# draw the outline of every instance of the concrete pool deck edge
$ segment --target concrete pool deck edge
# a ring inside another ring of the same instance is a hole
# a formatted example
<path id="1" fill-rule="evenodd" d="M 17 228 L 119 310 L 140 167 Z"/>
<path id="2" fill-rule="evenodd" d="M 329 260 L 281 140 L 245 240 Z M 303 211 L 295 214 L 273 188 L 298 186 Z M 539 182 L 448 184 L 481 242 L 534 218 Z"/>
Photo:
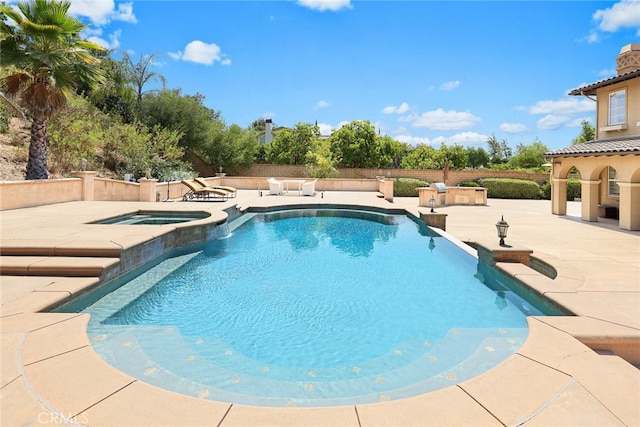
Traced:
<path id="1" fill-rule="evenodd" d="M 407 399 L 375 404 L 325 408 L 259 408 L 224 403 L 184 396 L 159 389 L 127 376 L 106 364 L 91 348 L 85 330 L 88 316 L 75 314 L 37 313 L 56 299 L 69 297 L 96 283 L 95 279 L 87 278 L 2 276 L 2 388 L 0 392 L 3 425 L 52 424 L 56 421 L 92 425 L 428 425 L 640 425 L 640 377 L 638 369 L 614 355 L 595 352 L 579 341 L 616 340 L 629 343 L 631 352 L 637 352 L 640 327 L 638 274 L 639 234 L 617 232 L 587 223 L 556 221 L 557 217 L 547 214 L 544 232 L 505 214 L 512 226 L 513 241 L 533 249 L 535 254 L 558 269 L 559 281 L 542 281 L 542 292 L 560 300 L 580 316 L 529 318 L 530 335 L 523 347 L 507 361 L 483 375 L 439 391 Z M 25 224 L 20 229 L 12 211 L 2 211 L 2 240 L 73 239 L 86 243 L 92 237 L 72 225 L 79 219 L 64 211 L 86 209 L 98 216 L 105 209 L 89 201 L 55 206 L 20 210 Z M 449 216 L 448 232 L 460 240 L 480 242 L 495 238 L 495 213 L 493 207 L 444 207 Z M 185 209 L 207 205 L 215 211 L 236 204 L 257 206 L 322 201 L 318 197 L 307 199 L 286 196 L 255 198 L 247 194 L 227 203 L 170 203 L 171 208 L 186 204 Z M 383 206 L 390 204 L 376 197 L 374 193 L 337 193 L 325 193 L 323 202 Z M 562 233 L 576 234 L 575 228 L 595 234 L 597 252 L 584 250 L 594 242 L 583 245 L 569 256 L 562 240 Z M 541 215 L 526 203 L 510 208 L 505 201 L 489 201 L 501 211 L 511 209 L 525 217 Z M 536 282 L 535 275 L 514 265 L 505 265 L 526 280 Z M 394 208 L 405 205 L 408 210 L 419 213 L 416 200 L 395 200 Z M 43 212 L 48 212 L 49 226 L 30 234 Z M 124 242 L 147 238 L 133 230 L 125 230 Z M 62 220 L 52 221 L 53 210 L 70 220 L 68 228 Z M 622 261 L 609 259 L 619 251 L 626 252 Z M 610 279 L 604 280 L 607 265 L 611 270 Z M 571 230 L 561 231 L 565 223 L 571 225 Z M 118 208 L 141 204 L 128 202 Z M 547 232 L 557 240 L 548 242 Z"/>

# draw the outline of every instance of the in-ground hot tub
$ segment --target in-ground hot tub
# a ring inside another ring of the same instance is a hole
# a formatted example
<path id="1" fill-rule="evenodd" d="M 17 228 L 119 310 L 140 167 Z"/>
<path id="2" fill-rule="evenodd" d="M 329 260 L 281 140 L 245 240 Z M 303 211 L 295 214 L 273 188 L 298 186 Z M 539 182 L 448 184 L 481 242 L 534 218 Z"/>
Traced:
<path id="1" fill-rule="evenodd" d="M 192 221 L 206 218 L 210 216 L 210 214 L 205 212 L 187 212 L 165 211 L 139 211 L 137 212 L 123 215 L 93 222 L 93 224 L 106 224 L 129 225 L 159 225 L 172 224 Z"/>

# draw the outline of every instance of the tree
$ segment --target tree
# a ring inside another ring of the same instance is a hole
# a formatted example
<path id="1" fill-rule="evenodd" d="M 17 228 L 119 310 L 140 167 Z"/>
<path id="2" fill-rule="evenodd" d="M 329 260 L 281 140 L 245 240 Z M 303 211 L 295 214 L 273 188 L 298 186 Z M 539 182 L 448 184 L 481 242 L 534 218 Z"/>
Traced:
<path id="1" fill-rule="evenodd" d="M 473 168 L 484 167 L 489 166 L 490 158 L 487 152 L 481 147 L 475 148 L 477 147 L 468 147 L 467 150 L 468 165 Z"/>
<path id="2" fill-rule="evenodd" d="M 92 88 L 103 80 L 100 70 L 97 66 L 99 60 L 92 54 L 103 49 L 99 45 L 80 39 L 80 32 L 88 26 L 68 14 L 70 2 L 51 0 L 33 0 L 18 3 L 19 12 L 12 7 L 1 4 L 0 9 L 2 16 L 0 50 L 2 54 L 3 67 L 14 66 L 16 70 L 4 78 L 2 82 L 3 89 L 11 96 L 19 96 L 21 104 L 33 118 L 29 151 L 29 158 L 26 171 L 26 179 L 47 179 L 49 175 L 47 164 L 47 122 L 67 105 L 67 93 L 72 92 L 81 82 Z M 13 21 L 13 26 L 6 23 L 6 17 Z"/>
<path id="3" fill-rule="evenodd" d="M 467 167 L 468 157 L 467 152 L 464 147 L 458 144 L 454 144 L 453 146 L 448 146 L 443 143 L 439 150 L 441 153 L 441 158 L 444 160 L 442 164 L 435 165 L 439 168 L 444 168 L 446 161 L 449 161 L 449 167 L 452 169 L 463 169 Z"/>
<path id="4" fill-rule="evenodd" d="M 252 164 L 258 148 L 257 132 L 249 129 L 243 129 L 239 126 L 235 124 L 225 128 L 223 122 L 217 122 L 213 127 L 214 131 L 210 134 L 210 138 L 206 145 L 197 151 L 198 153 L 208 160 L 211 166 L 218 170 L 221 168 L 225 171 L 232 172 L 241 167 L 247 167 Z"/>
<path id="5" fill-rule="evenodd" d="M 133 63 L 132 59 L 127 53 L 123 53 L 123 61 L 128 71 L 128 79 L 133 85 L 136 92 L 138 105 L 142 100 L 143 96 L 145 93 L 143 89 L 146 84 L 155 81 L 160 81 L 164 89 L 166 82 L 165 77 L 151 69 L 155 62 L 156 53 L 145 55 L 140 54 L 140 58 L 137 63 Z"/>
<path id="6" fill-rule="evenodd" d="M 386 135 L 384 136 L 378 136 L 376 143 L 379 147 L 380 152 L 382 156 L 381 161 L 385 163 L 378 166 L 380 167 L 387 168 L 401 168 L 402 159 L 411 151 L 411 146 L 408 144 L 400 142 Z"/>
<path id="7" fill-rule="evenodd" d="M 136 118 L 136 110 L 138 105 L 135 90 L 131 87 L 130 74 L 124 61 L 113 60 L 110 56 L 106 55 L 101 60 L 100 66 L 105 76 L 105 82 L 93 90 L 86 90 L 82 88 L 81 93 L 87 96 L 91 103 L 103 112 L 113 115 L 118 115 L 125 123 L 133 123 Z"/>
<path id="8" fill-rule="evenodd" d="M 420 144 L 405 156 L 402 162 L 402 167 L 406 169 L 436 169 L 437 167 L 439 155 L 433 147 L 425 144 Z"/>
<path id="9" fill-rule="evenodd" d="M 342 163 L 345 167 L 358 168 L 375 168 L 386 167 L 391 159 L 386 160 L 378 144 L 374 126 L 368 121 L 353 121 L 334 132 L 329 139 L 330 141 L 332 150 L 337 157 L 341 158 Z"/>
<path id="10" fill-rule="evenodd" d="M 335 166 L 338 162 L 338 160 L 332 152 L 330 142 L 326 139 L 317 139 L 312 142 L 311 148 L 307 154 L 305 163 L 309 176 L 316 178 L 330 178 L 338 176 L 339 173 Z"/>
<path id="11" fill-rule="evenodd" d="M 547 146 L 537 139 L 530 145 L 518 144 L 515 155 L 508 160 L 508 167 L 516 169 L 516 168 L 527 169 L 540 168 L 545 162 L 544 153 L 548 151 Z"/>
<path id="12" fill-rule="evenodd" d="M 594 140 L 596 136 L 595 135 L 595 128 L 591 125 L 589 121 L 583 120 L 581 123 L 582 128 L 581 132 L 577 137 L 572 140 L 572 145 L 574 145 Z"/>
<path id="13" fill-rule="evenodd" d="M 489 147 L 489 154 L 491 163 L 495 164 L 506 163 L 512 155 L 512 150 L 508 145 L 506 140 L 497 141 L 494 134 L 486 140 Z"/>
<path id="14" fill-rule="evenodd" d="M 157 125 L 182 133 L 183 135 L 180 141 L 181 146 L 197 152 L 211 141 L 212 126 L 216 126 L 220 119 L 220 114 L 204 105 L 204 96 L 200 94 L 192 95 L 182 95 L 180 89 L 166 89 L 158 92 L 148 93 L 144 95 L 139 111 L 139 118 L 147 127 L 152 128 Z"/>
<path id="15" fill-rule="evenodd" d="M 298 122 L 293 129 L 280 129 L 274 133 L 274 138 L 266 148 L 266 159 L 268 163 L 283 164 L 291 164 L 296 165 L 304 163 L 307 154 L 311 148 L 312 144 L 319 136 L 319 128 L 315 125 L 308 123 L 302 123 Z"/>

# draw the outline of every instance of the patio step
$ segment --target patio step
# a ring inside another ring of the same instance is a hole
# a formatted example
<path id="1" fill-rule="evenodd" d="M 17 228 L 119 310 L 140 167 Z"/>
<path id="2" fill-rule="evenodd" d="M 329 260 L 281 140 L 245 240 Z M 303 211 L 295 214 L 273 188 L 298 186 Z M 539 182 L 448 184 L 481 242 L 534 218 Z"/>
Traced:
<path id="1" fill-rule="evenodd" d="M 50 240 L 13 240 L 9 239 L 0 241 L 0 255 L 5 256 L 55 256 L 78 257 L 105 257 L 109 258 L 120 257 L 123 247 L 111 241 L 93 241 L 71 242 L 65 241 L 57 242 Z"/>
<path id="2" fill-rule="evenodd" d="M 119 258 L 96 257 L 40 256 L 8 256 L 2 255 L 0 258 L 0 274 L 10 276 L 20 275 L 21 276 L 48 276 L 71 277 L 99 277 L 105 269 L 108 269 L 118 264 L 120 260 Z"/>

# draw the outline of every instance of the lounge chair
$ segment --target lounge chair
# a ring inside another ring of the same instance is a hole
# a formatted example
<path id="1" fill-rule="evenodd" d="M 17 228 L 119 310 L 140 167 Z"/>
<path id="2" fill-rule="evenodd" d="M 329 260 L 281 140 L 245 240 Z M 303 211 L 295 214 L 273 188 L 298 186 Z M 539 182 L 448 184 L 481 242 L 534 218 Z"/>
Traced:
<path id="1" fill-rule="evenodd" d="M 217 185 L 211 185 L 203 178 L 194 178 L 194 181 L 198 184 L 204 188 L 206 188 L 221 189 L 230 192 L 229 197 L 236 197 L 237 193 L 237 188 L 229 186 Z"/>
<path id="2" fill-rule="evenodd" d="M 200 200 L 204 199 L 208 200 L 213 199 L 218 199 L 221 201 L 225 201 L 229 198 L 231 193 L 228 191 L 220 189 L 204 187 L 201 186 L 192 180 L 182 180 L 182 184 L 186 186 L 190 190 L 183 196 L 183 200 L 186 201 L 194 199 L 198 199 Z"/>
<path id="3" fill-rule="evenodd" d="M 269 195 L 279 195 L 283 193 L 283 184 L 279 181 L 273 178 L 269 178 L 267 179 L 269 186 Z"/>
<path id="4" fill-rule="evenodd" d="M 304 196 L 314 196 L 315 194 L 315 186 L 317 182 L 317 179 L 315 179 L 311 181 L 306 181 L 302 184 L 301 195 Z"/>

